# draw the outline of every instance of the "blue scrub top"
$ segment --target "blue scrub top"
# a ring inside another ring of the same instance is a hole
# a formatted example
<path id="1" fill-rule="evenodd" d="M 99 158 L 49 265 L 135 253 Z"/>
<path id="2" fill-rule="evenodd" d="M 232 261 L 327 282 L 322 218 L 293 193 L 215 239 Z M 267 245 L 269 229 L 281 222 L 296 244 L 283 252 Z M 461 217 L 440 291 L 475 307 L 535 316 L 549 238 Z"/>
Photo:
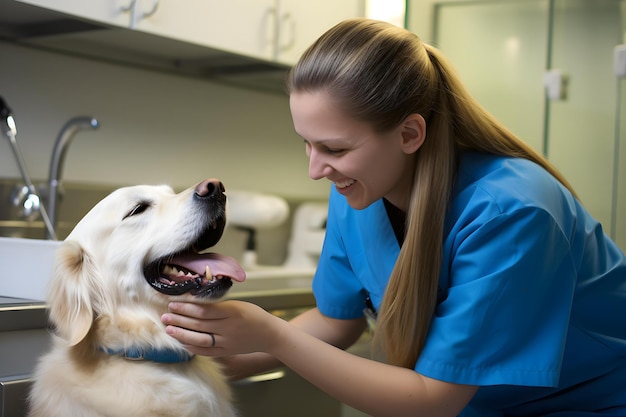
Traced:
<path id="1" fill-rule="evenodd" d="M 424 348 L 415 366 L 417 372 L 435 379 L 481 387 L 461 416 L 562 416 L 577 417 L 599 415 L 626 416 L 626 260 L 623 253 L 603 232 L 601 227 L 562 185 L 541 167 L 524 159 L 469 153 L 462 156 L 446 219 L 438 302 Z M 360 211 L 350 208 L 345 198 L 333 188 L 331 192 L 326 236 L 313 286 L 318 307 L 323 314 L 340 319 L 361 318 L 368 292 L 375 308 L 379 307 L 400 248 L 381 200 Z"/>

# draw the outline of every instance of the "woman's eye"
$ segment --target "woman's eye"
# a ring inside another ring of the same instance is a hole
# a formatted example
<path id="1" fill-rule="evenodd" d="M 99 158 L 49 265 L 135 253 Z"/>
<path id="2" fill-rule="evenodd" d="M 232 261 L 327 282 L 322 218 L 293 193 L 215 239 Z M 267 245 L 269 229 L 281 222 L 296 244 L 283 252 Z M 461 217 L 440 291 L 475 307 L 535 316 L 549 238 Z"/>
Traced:
<path id="1" fill-rule="evenodd" d="M 339 154 L 345 151 L 343 149 L 327 148 L 326 147 L 326 152 L 329 154 Z"/>
<path id="2" fill-rule="evenodd" d="M 146 202 L 140 202 L 130 211 L 124 216 L 124 219 L 133 216 L 143 213 L 145 211 L 150 207 L 150 203 Z"/>
<path id="3" fill-rule="evenodd" d="M 337 155 L 345 153 L 347 149 L 341 148 L 335 148 L 319 144 L 318 145 L 314 145 L 309 142 L 305 140 L 305 148 L 307 156 L 311 154 L 314 147 L 318 153 L 322 153 L 330 155 Z"/>

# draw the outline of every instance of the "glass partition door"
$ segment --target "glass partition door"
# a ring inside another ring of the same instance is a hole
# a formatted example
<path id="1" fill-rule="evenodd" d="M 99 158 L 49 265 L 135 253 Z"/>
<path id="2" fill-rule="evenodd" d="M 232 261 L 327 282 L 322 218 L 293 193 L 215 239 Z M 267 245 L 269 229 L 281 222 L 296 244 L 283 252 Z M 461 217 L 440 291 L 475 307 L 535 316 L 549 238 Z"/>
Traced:
<path id="1" fill-rule="evenodd" d="M 614 72 L 614 47 L 624 43 L 623 0 L 483 0 L 458 2 L 440 2 L 435 5 L 435 44 L 449 57 L 473 95 L 492 113 L 534 148 L 544 153 L 570 180 L 586 206 L 622 248 L 626 249 L 626 126 L 626 112 L 621 109 L 626 88 Z M 547 97 L 544 83 L 547 71 L 556 74 L 561 91 L 554 99 Z"/>

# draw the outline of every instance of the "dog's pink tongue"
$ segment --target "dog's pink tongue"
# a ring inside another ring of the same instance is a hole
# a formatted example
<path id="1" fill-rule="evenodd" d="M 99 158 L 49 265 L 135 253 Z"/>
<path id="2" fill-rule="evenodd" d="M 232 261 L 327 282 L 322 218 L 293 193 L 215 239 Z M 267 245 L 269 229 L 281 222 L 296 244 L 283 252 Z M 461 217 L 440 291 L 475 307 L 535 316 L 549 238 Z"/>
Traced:
<path id="1" fill-rule="evenodd" d="M 229 256 L 213 253 L 205 253 L 203 254 L 186 254 L 175 257 L 169 263 L 178 265 L 202 275 L 204 274 L 207 266 L 209 266 L 213 276 L 223 275 L 241 283 L 245 280 L 246 276 L 245 272 L 235 259 Z"/>

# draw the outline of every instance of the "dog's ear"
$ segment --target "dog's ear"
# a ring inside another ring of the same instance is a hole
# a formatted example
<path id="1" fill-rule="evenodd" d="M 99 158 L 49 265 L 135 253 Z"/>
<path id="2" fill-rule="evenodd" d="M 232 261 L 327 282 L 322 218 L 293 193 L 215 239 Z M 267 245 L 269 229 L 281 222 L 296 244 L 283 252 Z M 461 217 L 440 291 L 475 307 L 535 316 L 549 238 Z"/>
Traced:
<path id="1" fill-rule="evenodd" d="M 102 300 L 102 284 L 98 278 L 99 273 L 90 254 L 75 241 L 65 241 L 60 247 L 57 252 L 54 272 L 50 283 L 49 300 L 49 316 L 59 335 L 68 342 L 70 346 L 74 346 L 84 339 L 91 327 L 94 319 L 95 309 L 98 299 Z"/>

